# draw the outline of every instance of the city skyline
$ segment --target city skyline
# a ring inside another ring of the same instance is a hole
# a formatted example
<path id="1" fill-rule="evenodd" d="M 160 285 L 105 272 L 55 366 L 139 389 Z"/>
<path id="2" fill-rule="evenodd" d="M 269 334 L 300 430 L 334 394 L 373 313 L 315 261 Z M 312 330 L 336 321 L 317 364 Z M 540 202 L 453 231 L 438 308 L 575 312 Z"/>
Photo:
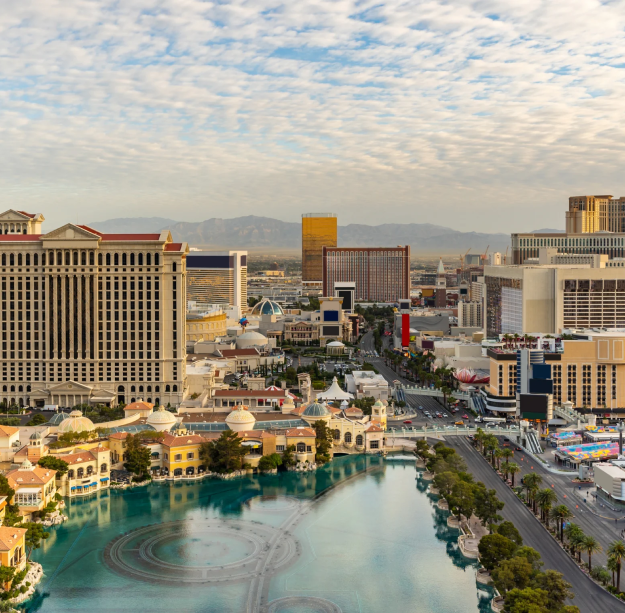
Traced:
<path id="1" fill-rule="evenodd" d="M 11 4 L 5 8 L 0 43 L 3 70 L 0 171 L 5 208 L 47 211 L 51 226 L 68 219 L 81 222 L 125 216 L 176 216 L 185 222 L 228 215 L 260 214 L 294 221 L 309 210 L 332 210 L 355 223 L 408 222 L 441 223 L 441 217 L 454 219 L 454 227 L 488 231 L 527 231 L 526 218 L 541 219 L 540 227 L 561 227 L 561 203 L 572 194 L 622 193 L 623 11 L 616 5 L 582 1 L 508 6 L 496 2 L 447 4 L 414 2 L 275 3 L 258 2 L 218 4 L 167 1 L 154 6 L 135 3 Z"/>

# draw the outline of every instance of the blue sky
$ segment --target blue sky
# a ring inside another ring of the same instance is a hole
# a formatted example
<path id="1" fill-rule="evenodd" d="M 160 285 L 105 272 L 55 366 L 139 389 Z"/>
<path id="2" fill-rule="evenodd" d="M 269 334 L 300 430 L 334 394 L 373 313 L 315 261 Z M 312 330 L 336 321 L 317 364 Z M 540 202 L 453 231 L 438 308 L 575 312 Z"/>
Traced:
<path id="1" fill-rule="evenodd" d="M 243 0 L 227 2 L 188 0 L 23 0 L 5 4 L 0 17 L 0 182 L 4 207 L 42 212 L 51 223 L 86 222 L 122 216 L 163 216 L 187 221 L 255 214 L 296 221 L 306 211 L 328 210 L 339 214 L 339 223 L 432 222 L 460 229 L 510 232 L 562 226 L 568 195 L 599 193 L 625 194 L 625 1 L 565 0 L 511 2 L 500 0 L 453 1 Z"/>

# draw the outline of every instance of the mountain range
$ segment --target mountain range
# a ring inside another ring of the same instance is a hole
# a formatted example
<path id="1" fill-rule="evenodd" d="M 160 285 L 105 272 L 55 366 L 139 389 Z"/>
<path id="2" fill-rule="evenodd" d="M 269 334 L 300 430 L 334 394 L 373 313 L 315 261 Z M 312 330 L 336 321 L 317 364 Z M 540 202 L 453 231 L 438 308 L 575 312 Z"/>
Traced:
<path id="1" fill-rule="evenodd" d="M 120 218 L 88 224 L 93 228 L 106 233 L 155 232 L 167 229 L 171 231 L 174 240 L 188 242 L 191 246 L 224 249 L 262 249 L 301 250 L 301 223 L 283 221 L 259 216 L 245 216 L 231 219 L 212 218 L 201 222 L 181 222 L 161 217 L 143 218 Z M 463 253 L 469 249 L 474 253 L 483 252 L 488 245 L 490 250 L 504 252 L 510 245 L 510 235 L 501 233 L 462 232 L 447 227 L 424 223 L 393 224 L 374 225 L 352 224 L 338 227 L 338 245 L 358 247 L 386 247 L 410 244 L 412 254 L 433 253 L 443 255 Z"/>

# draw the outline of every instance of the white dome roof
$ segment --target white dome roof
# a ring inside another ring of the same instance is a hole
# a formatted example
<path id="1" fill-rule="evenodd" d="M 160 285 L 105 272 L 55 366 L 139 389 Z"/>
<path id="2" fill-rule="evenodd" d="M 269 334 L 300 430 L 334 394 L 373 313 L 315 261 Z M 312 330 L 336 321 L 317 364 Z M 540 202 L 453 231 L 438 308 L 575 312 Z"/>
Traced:
<path id="1" fill-rule="evenodd" d="M 158 410 L 151 413 L 147 418 L 147 423 L 151 425 L 155 424 L 164 425 L 173 424 L 177 421 L 175 416 L 170 412 L 165 410 L 164 406 L 161 405 Z"/>
<path id="2" fill-rule="evenodd" d="M 238 336 L 239 339 L 254 340 L 267 340 L 267 337 L 258 332 L 252 331 L 248 331 Z"/>
<path id="3" fill-rule="evenodd" d="M 334 347 L 343 347 L 345 346 L 344 343 L 343 343 L 339 341 L 334 341 L 327 343 L 326 347 L 327 346 Z"/>
<path id="4" fill-rule="evenodd" d="M 68 417 L 61 422 L 58 428 L 58 433 L 78 432 L 93 431 L 95 427 L 92 421 L 88 418 L 83 416 L 80 410 L 75 410 L 70 413 Z"/>
<path id="5" fill-rule="evenodd" d="M 247 407 L 240 406 L 231 411 L 230 414 L 226 417 L 225 422 L 228 424 L 251 424 L 255 423 L 256 419 L 247 409 Z"/>

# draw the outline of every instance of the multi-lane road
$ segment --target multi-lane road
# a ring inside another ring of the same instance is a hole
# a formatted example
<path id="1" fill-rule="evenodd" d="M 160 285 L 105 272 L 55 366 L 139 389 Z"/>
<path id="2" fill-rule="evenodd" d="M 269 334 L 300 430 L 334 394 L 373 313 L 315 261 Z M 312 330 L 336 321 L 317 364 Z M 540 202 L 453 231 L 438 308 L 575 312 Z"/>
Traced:
<path id="1" fill-rule="evenodd" d="M 540 552 L 544 565 L 544 569 L 553 569 L 562 573 L 567 581 L 571 584 L 576 595 L 573 604 L 579 607 L 582 613 L 596 613 L 602 611 L 625 612 L 625 604 L 619 602 L 580 571 L 576 564 L 535 518 L 531 512 L 493 470 L 485 460 L 464 437 L 448 437 L 447 445 L 455 447 L 466 461 L 470 471 L 478 481 L 482 481 L 487 487 L 495 489 L 500 500 L 506 504 L 501 514 L 505 519 L 513 522 L 523 537 L 524 543 Z M 578 512 L 575 521 L 584 529 Z M 601 541 L 607 547 L 608 541 Z"/>

